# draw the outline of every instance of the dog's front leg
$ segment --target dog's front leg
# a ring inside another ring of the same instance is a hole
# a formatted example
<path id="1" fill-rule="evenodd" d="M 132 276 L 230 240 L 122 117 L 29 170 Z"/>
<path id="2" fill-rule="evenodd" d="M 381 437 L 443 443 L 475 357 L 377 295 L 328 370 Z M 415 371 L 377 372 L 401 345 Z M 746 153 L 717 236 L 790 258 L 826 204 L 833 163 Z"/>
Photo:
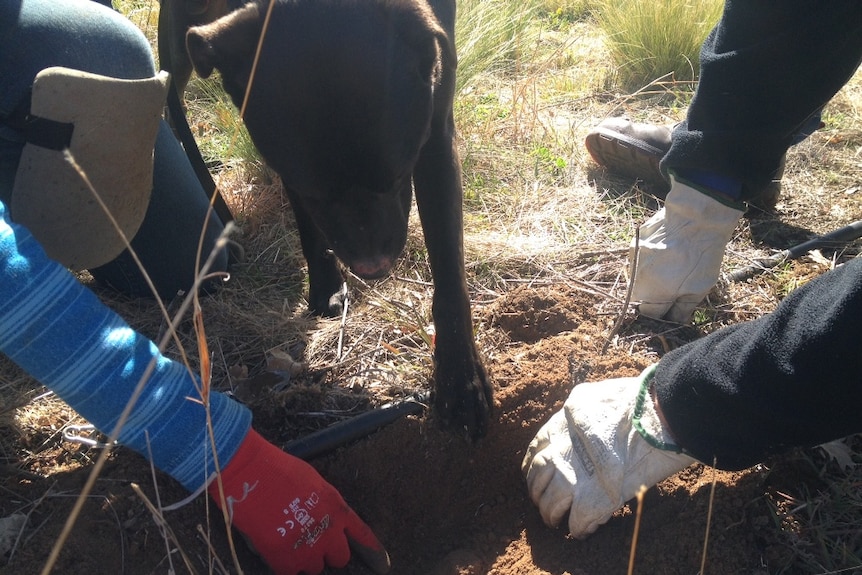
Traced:
<path id="1" fill-rule="evenodd" d="M 309 216 L 298 197 L 289 190 L 285 190 L 294 213 L 303 253 L 307 263 L 309 288 L 308 300 L 309 310 L 312 314 L 327 317 L 336 317 L 341 315 L 346 295 L 343 288 L 344 280 L 335 257 L 331 252 L 327 241 Z"/>
<path id="2" fill-rule="evenodd" d="M 470 305 L 464 269 L 461 171 L 453 140 L 454 127 L 450 116 L 448 128 L 438 125 L 424 147 L 414 172 L 414 186 L 435 288 L 432 310 L 436 333 L 435 360 L 435 409 L 444 426 L 465 431 L 474 440 L 486 435 L 493 407 L 493 392 L 474 341 Z"/>

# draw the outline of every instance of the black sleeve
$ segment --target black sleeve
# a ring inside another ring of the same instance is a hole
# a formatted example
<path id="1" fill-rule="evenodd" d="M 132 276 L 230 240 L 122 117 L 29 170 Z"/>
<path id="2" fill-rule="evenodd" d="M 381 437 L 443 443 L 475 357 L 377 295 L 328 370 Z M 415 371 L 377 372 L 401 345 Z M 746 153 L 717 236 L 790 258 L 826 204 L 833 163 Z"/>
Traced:
<path id="1" fill-rule="evenodd" d="M 704 463 L 712 464 L 715 457 L 721 469 L 741 469 L 762 461 L 764 457 L 797 446 L 812 446 L 862 431 L 862 346 L 856 330 L 862 323 L 862 257 L 856 259 L 815 279 L 791 293 L 773 312 L 756 320 L 723 329 L 671 352 L 662 358 L 657 368 L 654 381 L 658 402 L 675 438 L 686 451 Z"/>
<path id="2" fill-rule="evenodd" d="M 701 46 L 698 86 L 685 120 L 674 130 L 672 147 L 662 161 L 662 170 L 704 170 L 743 182 L 743 199 L 749 199 L 769 184 L 784 154 L 807 120 L 832 99 L 858 69 L 862 55 L 862 3 L 857 0 L 834 0 L 826 3 L 807 0 L 782 0 L 778 2 L 726 0 L 722 17 Z"/>

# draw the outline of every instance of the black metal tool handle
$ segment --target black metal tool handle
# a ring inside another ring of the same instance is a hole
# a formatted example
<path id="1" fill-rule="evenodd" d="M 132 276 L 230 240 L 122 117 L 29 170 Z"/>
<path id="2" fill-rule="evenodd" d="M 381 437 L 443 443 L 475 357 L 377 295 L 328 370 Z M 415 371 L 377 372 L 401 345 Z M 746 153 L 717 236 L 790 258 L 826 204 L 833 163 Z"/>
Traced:
<path id="1" fill-rule="evenodd" d="M 310 460 L 368 435 L 406 415 L 419 415 L 427 408 L 427 397 L 419 396 L 388 404 L 346 420 L 337 423 L 301 438 L 289 442 L 282 448 L 288 453 L 304 460 Z"/>
<path id="2" fill-rule="evenodd" d="M 782 251 L 771 257 L 757 260 L 756 263 L 731 272 L 728 277 L 732 281 L 743 281 L 790 260 L 798 258 L 812 250 L 829 245 L 848 242 L 862 237 L 862 219 L 834 231 L 807 241 Z"/>

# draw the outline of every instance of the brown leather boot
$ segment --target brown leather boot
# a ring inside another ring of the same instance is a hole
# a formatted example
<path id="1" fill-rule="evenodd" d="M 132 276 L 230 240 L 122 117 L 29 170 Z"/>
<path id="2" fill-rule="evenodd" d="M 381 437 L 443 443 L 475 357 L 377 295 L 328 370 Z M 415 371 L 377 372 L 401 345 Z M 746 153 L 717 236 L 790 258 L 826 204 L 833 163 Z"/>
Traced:
<path id="1" fill-rule="evenodd" d="M 611 172 L 639 179 L 650 184 L 658 184 L 665 188 L 663 195 L 665 195 L 669 184 L 659 169 L 659 162 L 671 146 L 671 127 L 632 122 L 623 117 L 613 117 L 603 121 L 587 135 L 585 142 L 587 150 L 595 162 Z"/>
<path id="2" fill-rule="evenodd" d="M 652 191 L 659 199 L 664 199 L 669 189 L 669 183 L 659 169 L 659 163 L 671 146 L 672 126 L 660 126 L 643 123 L 635 123 L 623 117 L 613 117 L 603 121 L 586 136 L 585 143 L 587 150 L 595 162 L 613 173 L 639 179 L 656 187 Z M 757 217 L 774 212 L 781 190 L 781 179 L 784 172 L 786 156 L 784 155 L 770 183 L 748 200 L 749 209 L 746 213 L 746 217 Z"/>

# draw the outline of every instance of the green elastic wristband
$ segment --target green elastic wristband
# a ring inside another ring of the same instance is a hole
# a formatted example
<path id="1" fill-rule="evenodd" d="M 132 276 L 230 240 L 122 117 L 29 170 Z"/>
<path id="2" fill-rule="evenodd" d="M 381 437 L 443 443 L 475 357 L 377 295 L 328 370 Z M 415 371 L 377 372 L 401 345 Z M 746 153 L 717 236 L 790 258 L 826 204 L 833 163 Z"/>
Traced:
<path id="1" fill-rule="evenodd" d="M 641 376 L 642 379 L 636 400 L 632 420 L 634 427 L 649 445 L 660 450 L 682 453 L 682 449 L 679 446 L 662 441 L 651 434 L 645 429 L 641 421 L 643 415 L 646 408 L 646 403 L 649 399 L 649 392 L 654 376 L 656 370 L 657 364 L 655 364 L 644 370 Z"/>

